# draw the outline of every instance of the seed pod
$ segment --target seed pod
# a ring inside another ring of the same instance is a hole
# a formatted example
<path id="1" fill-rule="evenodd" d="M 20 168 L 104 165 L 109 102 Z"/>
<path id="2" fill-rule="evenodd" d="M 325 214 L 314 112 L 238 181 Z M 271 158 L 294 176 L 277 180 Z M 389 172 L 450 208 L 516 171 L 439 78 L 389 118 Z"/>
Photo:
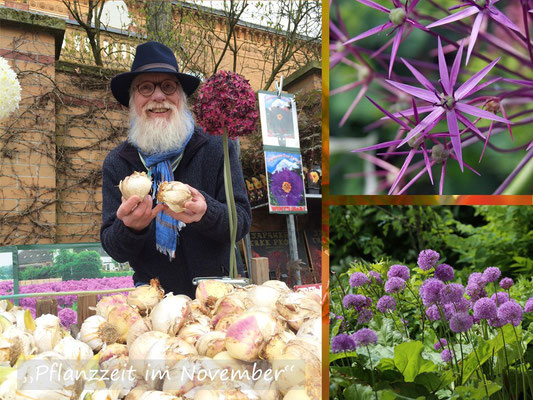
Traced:
<path id="1" fill-rule="evenodd" d="M 118 186 L 123 196 L 126 200 L 133 195 L 137 195 L 142 200 L 150 192 L 152 185 L 152 181 L 145 172 L 134 172 L 134 173 L 120 181 Z"/>
<path id="2" fill-rule="evenodd" d="M 168 182 L 164 181 L 159 186 L 157 198 L 160 202 L 168 205 L 172 211 L 177 212 L 183 212 L 185 209 L 184 204 L 192 198 L 191 192 L 187 186 L 181 182 L 175 181 Z"/>

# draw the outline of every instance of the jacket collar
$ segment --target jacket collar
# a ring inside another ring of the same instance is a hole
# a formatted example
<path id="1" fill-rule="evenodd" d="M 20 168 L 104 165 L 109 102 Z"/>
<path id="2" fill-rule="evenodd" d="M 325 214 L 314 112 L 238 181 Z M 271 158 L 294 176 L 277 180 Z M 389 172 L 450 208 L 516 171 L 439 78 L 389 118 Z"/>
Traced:
<path id="1" fill-rule="evenodd" d="M 186 165 L 202 145 L 207 141 L 207 137 L 204 131 L 200 127 L 196 126 L 193 134 L 183 153 L 183 157 L 179 165 Z M 145 170 L 136 148 L 127 141 L 125 141 L 117 154 L 133 166 L 136 171 L 141 171 Z"/>

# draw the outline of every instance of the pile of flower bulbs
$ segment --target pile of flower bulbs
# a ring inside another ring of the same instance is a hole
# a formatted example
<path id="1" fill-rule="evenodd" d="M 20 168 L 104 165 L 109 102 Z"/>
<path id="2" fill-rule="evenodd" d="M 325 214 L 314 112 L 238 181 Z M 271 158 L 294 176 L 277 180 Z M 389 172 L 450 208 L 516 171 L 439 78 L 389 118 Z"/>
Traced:
<path id="1" fill-rule="evenodd" d="M 126 296 L 121 294 L 103 297 L 96 307 L 96 314 L 85 319 L 76 340 L 61 325 L 58 317 L 48 314 L 33 319 L 29 311 L 3 301 L 0 305 L 0 400 L 63 400 L 175 400 L 246 399 L 269 400 L 319 399 L 321 395 L 321 297 L 320 290 L 292 291 L 281 281 L 268 281 L 263 284 L 238 287 L 217 280 L 205 280 L 198 284 L 195 301 L 184 295 L 164 294 L 156 279 L 150 285 L 140 286 Z"/>

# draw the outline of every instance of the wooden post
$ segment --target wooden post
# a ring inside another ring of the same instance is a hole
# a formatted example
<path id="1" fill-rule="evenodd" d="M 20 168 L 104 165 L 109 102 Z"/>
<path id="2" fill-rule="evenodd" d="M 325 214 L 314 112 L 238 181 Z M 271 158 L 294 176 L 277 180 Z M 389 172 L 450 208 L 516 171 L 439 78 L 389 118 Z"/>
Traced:
<path id="1" fill-rule="evenodd" d="M 252 269 L 252 283 L 259 285 L 269 280 L 269 263 L 267 257 L 255 257 L 251 259 Z"/>
<path id="2" fill-rule="evenodd" d="M 55 298 L 45 298 L 43 299 L 37 299 L 36 302 L 36 317 L 38 317 L 45 314 L 51 314 L 57 316 L 58 312 L 57 299 Z"/>
<path id="3" fill-rule="evenodd" d="M 89 308 L 90 307 L 96 307 L 97 301 L 97 294 L 81 294 L 77 296 L 77 310 L 78 326 L 80 327 L 84 320 L 90 316 L 95 315 L 96 311 Z"/>

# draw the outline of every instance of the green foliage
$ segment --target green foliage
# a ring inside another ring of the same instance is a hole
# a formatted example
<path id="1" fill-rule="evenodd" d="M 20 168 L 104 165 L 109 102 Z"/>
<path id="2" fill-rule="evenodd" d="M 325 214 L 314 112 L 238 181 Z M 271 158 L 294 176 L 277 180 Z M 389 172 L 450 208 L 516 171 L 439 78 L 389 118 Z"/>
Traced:
<path id="1" fill-rule="evenodd" d="M 106 278 L 117 277 L 128 276 L 132 276 L 134 272 L 133 270 L 128 270 L 130 271 L 102 271 L 102 277 L 108 277 Z"/>
<path id="2" fill-rule="evenodd" d="M 93 251 L 85 250 L 79 253 L 75 253 L 65 249 L 61 249 L 55 258 L 50 273 L 54 274 L 58 273 L 63 280 L 79 280 L 85 278 L 99 278 L 103 276 L 101 269 L 102 267 L 101 257 L 97 251 Z"/>

